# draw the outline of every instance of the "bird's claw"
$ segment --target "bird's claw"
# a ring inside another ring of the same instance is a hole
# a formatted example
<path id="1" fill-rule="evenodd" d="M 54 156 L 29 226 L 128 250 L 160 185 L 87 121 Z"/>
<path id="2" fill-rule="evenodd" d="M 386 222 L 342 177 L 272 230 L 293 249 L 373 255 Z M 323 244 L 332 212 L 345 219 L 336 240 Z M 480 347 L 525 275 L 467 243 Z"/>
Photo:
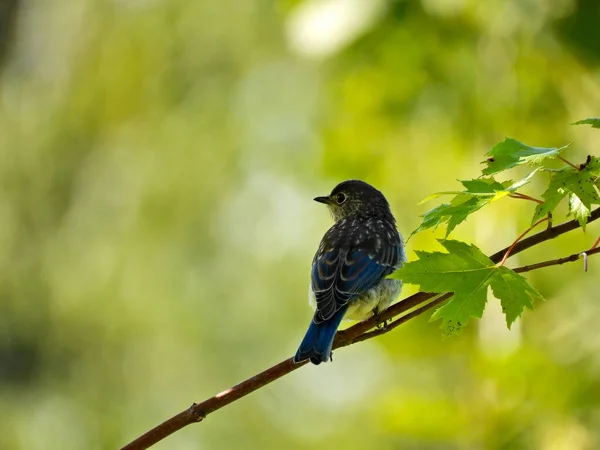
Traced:
<path id="1" fill-rule="evenodd" d="M 381 316 L 381 312 L 377 309 L 375 309 L 373 313 L 374 313 L 374 317 L 376 322 L 376 328 L 380 330 L 384 330 L 387 329 L 388 324 L 388 320 L 382 320 Z"/>

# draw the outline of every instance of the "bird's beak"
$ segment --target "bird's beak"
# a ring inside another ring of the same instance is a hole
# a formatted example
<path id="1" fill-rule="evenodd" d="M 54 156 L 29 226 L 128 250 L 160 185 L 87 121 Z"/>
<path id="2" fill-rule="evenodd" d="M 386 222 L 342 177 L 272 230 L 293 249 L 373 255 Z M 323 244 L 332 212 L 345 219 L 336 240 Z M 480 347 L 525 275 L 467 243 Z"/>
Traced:
<path id="1" fill-rule="evenodd" d="M 329 196 L 320 196 L 322 197 L 318 197 L 314 198 L 314 201 L 328 205 L 331 201 Z"/>

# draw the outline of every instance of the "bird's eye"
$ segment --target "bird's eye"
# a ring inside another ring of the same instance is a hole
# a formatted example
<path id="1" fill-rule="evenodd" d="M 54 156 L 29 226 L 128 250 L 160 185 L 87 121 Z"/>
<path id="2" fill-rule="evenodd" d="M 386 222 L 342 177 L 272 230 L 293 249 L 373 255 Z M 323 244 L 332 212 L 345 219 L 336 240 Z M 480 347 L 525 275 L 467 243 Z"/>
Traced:
<path id="1" fill-rule="evenodd" d="M 336 202 L 341 205 L 341 204 L 345 202 L 346 198 L 345 194 L 341 193 L 338 193 L 336 196 Z"/>

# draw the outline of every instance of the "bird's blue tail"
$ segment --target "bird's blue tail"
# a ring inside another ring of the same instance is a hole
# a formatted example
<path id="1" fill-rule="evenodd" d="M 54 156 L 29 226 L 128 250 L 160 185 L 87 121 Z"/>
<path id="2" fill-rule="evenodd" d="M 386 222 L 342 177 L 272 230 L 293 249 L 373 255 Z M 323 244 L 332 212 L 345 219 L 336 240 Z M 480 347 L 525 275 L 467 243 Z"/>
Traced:
<path id="1" fill-rule="evenodd" d="M 330 358 L 334 337 L 348 306 L 346 305 L 339 310 L 329 319 L 320 323 L 311 322 L 303 340 L 293 360 L 297 363 L 309 359 L 313 364 L 317 365 L 323 362 L 327 362 Z"/>

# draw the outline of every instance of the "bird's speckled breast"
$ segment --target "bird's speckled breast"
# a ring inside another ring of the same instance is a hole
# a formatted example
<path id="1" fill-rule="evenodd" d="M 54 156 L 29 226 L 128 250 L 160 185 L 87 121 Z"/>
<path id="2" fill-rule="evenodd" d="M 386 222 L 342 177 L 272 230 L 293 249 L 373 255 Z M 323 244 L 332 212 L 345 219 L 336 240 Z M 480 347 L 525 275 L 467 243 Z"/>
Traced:
<path id="1" fill-rule="evenodd" d="M 367 291 L 359 297 L 350 300 L 348 309 L 344 317 L 345 320 L 363 321 L 373 316 L 375 309 L 378 312 L 385 310 L 390 304 L 394 302 L 401 292 L 402 284 L 401 280 L 384 279 L 376 286 Z M 316 301 L 315 294 L 309 284 L 309 304 L 313 310 L 316 309 Z"/>

